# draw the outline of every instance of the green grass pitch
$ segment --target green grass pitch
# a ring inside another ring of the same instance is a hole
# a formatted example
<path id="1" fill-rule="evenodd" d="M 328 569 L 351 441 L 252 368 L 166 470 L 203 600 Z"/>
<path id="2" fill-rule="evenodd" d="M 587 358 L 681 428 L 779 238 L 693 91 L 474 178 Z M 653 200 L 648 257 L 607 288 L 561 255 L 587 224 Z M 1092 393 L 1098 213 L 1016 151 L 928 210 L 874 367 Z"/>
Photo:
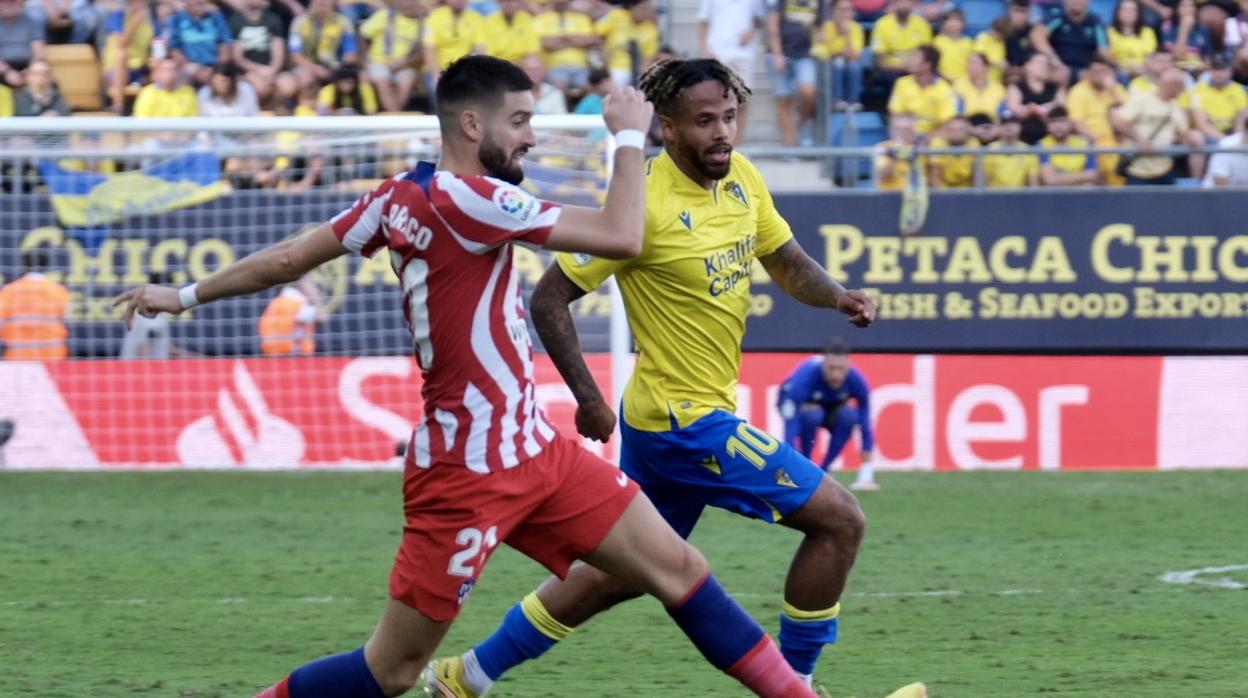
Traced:
<path id="1" fill-rule="evenodd" d="M 1248 695 L 1248 569 L 1198 575 L 1200 585 L 1161 582 L 1164 572 L 1248 564 L 1248 472 L 1189 473 L 1076 473 L 882 474 L 885 490 L 861 497 L 869 518 L 869 533 L 844 600 L 840 643 L 826 652 L 816 678 L 834 696 L 878 697 L 911 680 L 927 681 L 932 697 L 1099 696 L 1220 697 Z M 360 645 L 377 618 L 401 521 L 399 473 L 206 473 L 30 474 L 0 473 L 0 696 L 247 696 L 308 659 Z M 740 696 L 743 691 L 704 664 L 652 600 L 637 600 L 591 622 L 540 661 L 522 667 L 497 685 L 496 696 Z M 774 633 L 784 572 L 799 536 L 790 531 L 711 511 L 693 537 L 727 588 Z M 506 608 L 545 576 L 538 566 L 506 548 L 497 554 L 442 650 L 457 653 L 491 630 Z"/>

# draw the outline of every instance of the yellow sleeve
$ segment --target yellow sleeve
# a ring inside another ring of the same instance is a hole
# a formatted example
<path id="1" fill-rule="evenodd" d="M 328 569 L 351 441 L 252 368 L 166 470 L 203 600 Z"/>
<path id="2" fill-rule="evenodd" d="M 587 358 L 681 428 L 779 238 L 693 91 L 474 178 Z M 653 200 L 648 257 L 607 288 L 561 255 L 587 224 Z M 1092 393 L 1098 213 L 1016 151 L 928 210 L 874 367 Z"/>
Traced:
<path id="1" fill-rule="evenodd" d="M 1199 108 L 1200 104 L 1199 94 L 1193 94 L 1197 88 L 1193 87 L 1186 90 L 1180 95 L 1178 100 L 1179 106 L 1185 109 L 1191 109 L 1194 103 Z"/>
<path id="2" fill-rule="evenodd" d="M 439 8 L 431 13 L 427 18 L 425 23 L 423 41 L 425 44 L 437 45 L 438 25 L 439 21 L 446 15 L 440 11 L 445 8 Z"/>
<path id="3" fill-rule="evenodd" d="M 368 82 L 361 81 L 358 83 L 361 94 L 362 105 L 367 115 L 373 115 L 377 113 L 379 108 L 376 93 L 374 87 Z"/>
<path id="4" fill-rule="evenodd" d="M 902 113 L 906 111 L 906 106 L 908 99 L 908 88 L 911 83 L 908 76 L 902 76 L 895 84 L 888 103 L 888 111 L 893 114 Z"/>
<path id="5" fill-rule="evenodd" d="M 152 116 L 154 87 L 149 85 L 142 88 L 136 98 L 132 112 L 132 116 L 140 118 L 148 118 Z"/>
<path id="6" fill-rule="evenodd" d="M 594 29 L 599 36 L 606 37 L 614 32 L 618 16 L 617 11 L 613 10 L 605 15 L 596 22 Z"/>
<path id="7" fill-rule="evenodd" d="M 0 117 L 11 117 L 14 113 L 14 101 L 11 89 L 6 86 L 0 85 Z"/>
<path id="8" fill-rule="evenodd" d="M 1158 44 L 1157 36 L 1152 28 L 1146 26 L 1141 28 L 1141 39 L 1142 39 L 1146 54 L 1152 54 L 1157 50 Z"/>
<path id="9" fill-rule="evenodd" d="M 317 96 L 317 101 L 318 105 L 327 109 L 332 109 L 335 99 L 336 90 L 334 84 L 330 83 L 319 90 Z"/>
<path id="10" fill-rule="evenodd" d="M 924 45 L 931 43 L 933 36 L 933 31 L 931 25 L 927 21 L 920 18 L 921 22 L 921 32 L 924 37 Z"/>
<path id="11" fill-rule="evenodd" d="M 859 23 L 855 22 L 851 26 L 851 46 L 853 50 L 861 53 L 864 49 L 865 45 L 865 39 L 863 27 Z"/>
<path id="12" fill-rule="evenodd" d="M 384 26 L 384 22 L 389 13 L 387 10 L 382 10 L 373 13 L 360 27 L 358 32 L 360 36 L 370 41 L 374 41 L 378 35 L 382 33 Z"/>
<path id="13" fill-rule="evenodd" d="M 957 96 L 946 81 L 946 88 L 944 91 L 944 97 L 939 106 L 939 110 L 936 114 L 938 127 L 952 119 L 957 115 Z"/>
<path id="14" fill-rule="evenodd" d="M 1241 86 L 1233 92 L 1234 96 L 1232 99 L 1236 112 L 1240 111 L 1248 107 L 1248 90 L 1247 90 Z M 1238 85 L 1238 83 L 1232 83 L 1232 85 Z"/>
<path id="15" fill-rule="evenodd" d="M 893 25 L 892 15 L 885 15 L 875 24 L 872 34 L 872 50 L 876 52 L 887 52 L 887 48 L 889 41 L 889 30 Z"/>
<path id="16" fill-rule="evenodd" d="M 580 253 L 570 253 L 562 252 L 557 255 L 556 262 L 565 275 L 582 290 L 588 293 L 592 292 L 615 273 L 629 264 L 633 260 L 614 260 L 596 257 Z"/>

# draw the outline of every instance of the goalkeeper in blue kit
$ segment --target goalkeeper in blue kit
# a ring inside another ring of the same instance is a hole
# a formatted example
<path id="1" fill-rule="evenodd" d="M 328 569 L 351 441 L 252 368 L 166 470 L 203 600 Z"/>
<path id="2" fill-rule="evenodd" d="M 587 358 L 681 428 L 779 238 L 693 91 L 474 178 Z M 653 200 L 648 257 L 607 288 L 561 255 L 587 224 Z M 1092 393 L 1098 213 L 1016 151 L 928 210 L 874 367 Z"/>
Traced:
<path id="1" fill-rule="evenodd" d="M 874 441 L 869 400 L 870 388 L 862 372 L 849 364 L 849 348 L 841 339 L 833 339 L 826 347 L 823 355 L 803 360 L 782 384 L 778 399 L 778 408 L 785 421 L 784 440 L 808 458 L 812 453 L 818 429 L 823 428 L 830 432 L 828 448 L 820 464 L 825 471 L 840 453 L 857 427 L 861 430 L 863 462 L 852 488 L 860 490 L 877 490 L 872 462 Z"/>

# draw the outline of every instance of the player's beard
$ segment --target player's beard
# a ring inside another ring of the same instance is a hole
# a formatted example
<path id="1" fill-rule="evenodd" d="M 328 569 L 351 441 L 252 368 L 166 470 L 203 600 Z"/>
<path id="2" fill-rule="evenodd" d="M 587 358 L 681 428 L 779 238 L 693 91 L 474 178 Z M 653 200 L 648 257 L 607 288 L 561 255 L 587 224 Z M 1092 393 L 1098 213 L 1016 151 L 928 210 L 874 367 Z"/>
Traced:
<path id="1" fill-rule="evenodd" d="M 513 185 L 519 185 L 524 179 L 523 167 L 513 163 L 511 156 L 502 149 L 487 132 L 484 137 L 479 148 L 479 160 L 489 176 L 499 179 Z"/>
<path id="2" fill-rule="evenodd" d="M 721 180 L 728 176 L 731 168 L 731 157 L 723 165 L 711 164 L 706 157 L 706 151 L 699 151 L 687 143 L 681 143 L 678 149 L 686 162 L 691 163 L 698 173 L 707 179 L 716 181 Z M 723 147 L 721 143 L 714 147 Z"/>

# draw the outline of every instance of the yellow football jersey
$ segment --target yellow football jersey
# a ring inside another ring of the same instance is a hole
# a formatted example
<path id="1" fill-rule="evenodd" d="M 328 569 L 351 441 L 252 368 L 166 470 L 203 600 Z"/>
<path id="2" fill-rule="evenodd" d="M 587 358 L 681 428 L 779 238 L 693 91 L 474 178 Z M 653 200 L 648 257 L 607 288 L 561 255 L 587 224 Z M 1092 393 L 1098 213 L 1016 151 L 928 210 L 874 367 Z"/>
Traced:
<path id="1" fill-rule="evenodd" d="M 612 260 L 560 253 L 557 261 L 566 275 L 583 290 L 592 291 L 614 273 L 622 293 L 628 321 L 638 349 L 638 361 L 624 395 L 623 416 L 630 426 L 644 431 L 664 431 L 685 426 L 716 409 L 735 411 L 737 382 L 747 315 L 750 305 L 750 277 L 757 258 L 771 254 L 793 237 L 790 227 L 777 211 L 760 172 L 742 155 L 733 153 L 730 174 L 708 191 L 681 172 L 666 151 L 647 162 L 647 199 L 644 241 L 642 255 L 630 260 Z"/>

